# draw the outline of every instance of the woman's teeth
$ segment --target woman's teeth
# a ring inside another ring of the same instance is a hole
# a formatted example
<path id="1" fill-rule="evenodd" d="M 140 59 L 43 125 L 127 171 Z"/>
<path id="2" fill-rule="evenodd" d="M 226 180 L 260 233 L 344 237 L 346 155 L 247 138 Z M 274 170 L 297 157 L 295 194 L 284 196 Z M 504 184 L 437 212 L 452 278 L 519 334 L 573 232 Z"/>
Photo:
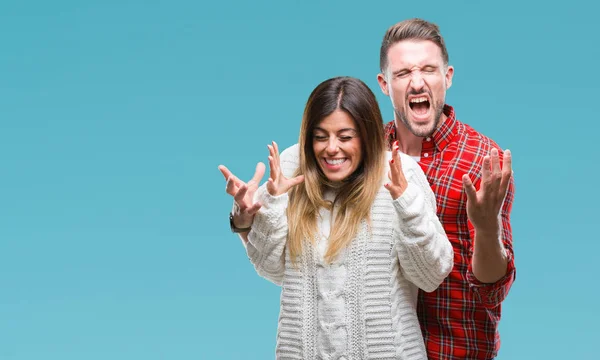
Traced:
<path id="1" fill-rule="evenodd" d="M 325 159 L 326 162 L 331 165 L 338 165 L 344 162 L 347 159 Z"/>

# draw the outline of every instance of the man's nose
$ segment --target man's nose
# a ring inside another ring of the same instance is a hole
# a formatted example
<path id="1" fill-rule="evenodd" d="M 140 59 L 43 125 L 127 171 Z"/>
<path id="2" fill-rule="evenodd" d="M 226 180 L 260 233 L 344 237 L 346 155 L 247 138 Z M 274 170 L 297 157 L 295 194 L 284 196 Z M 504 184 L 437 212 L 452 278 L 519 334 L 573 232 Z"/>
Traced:
<path id="1" fill-rule="evenodd" d="M 418 91 L 423 89 L 425 83 L 421 73 L 418 71 L 416 71 L 412 73 L 411 78 L 411 84 L 410 84 L 413 89 Z"/>

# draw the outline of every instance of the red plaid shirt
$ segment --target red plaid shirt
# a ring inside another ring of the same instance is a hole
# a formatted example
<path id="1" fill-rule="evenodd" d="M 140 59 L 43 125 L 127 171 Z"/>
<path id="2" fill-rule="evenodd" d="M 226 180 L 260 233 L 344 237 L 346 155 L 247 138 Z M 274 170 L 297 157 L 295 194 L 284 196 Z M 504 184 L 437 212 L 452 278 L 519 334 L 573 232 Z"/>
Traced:
<path id="1" fill-rule="evenodd" d="M 466 195 L 463 190 L 462 175 L 468 173 L 475 187 L 479 190 L 483 157 L 489 153 L 493 147 L 498 148 L 502 162 L 502 149 L 493 141 L 456 119 L 454 109 L 446 104 L 443 111 L 447 117 L 431 137 L 423 139 L 420 164 L 436 196 L 438 216 L 454 249 L 454 266 L 450 274 L 435 292 L 429 293 L 420 291 L 417 310 L 430 360 L 465 359 L 491 359 L 496 356 L 500 346 L 500 338 L 497 330 L 501 315 L 501 302 L 505 299 L 516 276 L 510 220 L 510 216 L 514 195 L 514 183 L 512 177 L 502 210 L 502 239 L 508 254 L 508 266 L 506 275 L 496 283 L 485 284 L 478 281 L 472 271 L 471 261 L 473 253 L 474 228 L 466 216 Z M 389 148 L 396 139 L 396 129 L 393 121 L 386 125 L 386 137 Z"/>

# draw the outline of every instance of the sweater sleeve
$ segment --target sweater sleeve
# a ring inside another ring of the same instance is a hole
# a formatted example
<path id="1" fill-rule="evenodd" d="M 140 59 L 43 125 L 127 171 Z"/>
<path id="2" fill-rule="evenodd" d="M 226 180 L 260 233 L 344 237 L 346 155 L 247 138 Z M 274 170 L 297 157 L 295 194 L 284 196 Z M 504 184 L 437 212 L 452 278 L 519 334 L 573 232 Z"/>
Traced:
<path id="1" fill-rule="evenodd" d="M 273 198 L 267 191 L 265 182 L 256 192 L 254 200 L 262 203 L 262 207 L 255 216 L 252 224 L 252 228 L 248 235 L 248 241 L 245 245 L 248 257 L 254 266 L 258 274 L 278 285 L 282 284 L 285 268 L 285 247 L 287 239 L 288 228 L 286 210 L 288 203 L 288 193 Z M 283 174 L 287 177 L 292 177 L 299 165 L 298 145 L 296 144 L 284 150 L 280 156 L 280 163 Z"/>
<path id="2" fill-rule="evenodd" d="M 399 221 L 394 230 L 394 234 L 400 265 L 404 275 L 407 279 L 426 292 L 432 292 L 440 285 L 449 274 L 454 264 L 453 258 L 454 254 L 452 246 L 436 213 L 436 206 L 435 197 L 424 174 L 415 162 L 414 166 L 405 166 L 412 158 L 402 159 L 403 169 L 409 186 L 400 197 L 392 202 Z"/>
<path id="3" fill-rule="evenodd" d="M 285 248 L 288 229 L 287 223 L 286 210 L 288 197 L 287 193 L 275 197 L 270 195 L 266 189 L 266 184 L 259 188 L 255 194 L 255 200 L 261 202 L 262 206 L 255 216 L 253 222 L 252 227 L 248 235 L 248 241 L 246 244 L 246 249 L 249 259 L 259 275 L 278 285 L 282 284 L 285 268 Z"/>

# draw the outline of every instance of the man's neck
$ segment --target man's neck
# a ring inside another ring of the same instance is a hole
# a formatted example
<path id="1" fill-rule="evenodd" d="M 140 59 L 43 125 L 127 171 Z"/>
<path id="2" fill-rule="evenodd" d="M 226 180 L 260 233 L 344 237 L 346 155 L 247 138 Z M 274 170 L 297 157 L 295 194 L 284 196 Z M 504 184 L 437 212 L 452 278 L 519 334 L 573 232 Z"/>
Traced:
<path id="1" fill-rule="evenodd" d="M 399 151 L 407 155 L 419 157 L 421 155 L 422 143 L 422 137 L 419 137 L 410 132 L 406 126 L 403 123 L 396 121 L 396 140 L 398 140 Z"/>
<path id="2" fill-rule="evenodd" d="M 395 120 L 396 128 L 396 139 L 399 143 L 399 150 L 406 155 L 420 157 L 421 154 L 423 137 L 416 136 L 406 127 L 402 121 Z M 446 115 L 442 113 L 440 122 L 439 122 L 438 126 L 442 124 L 446 120 Z"/>

